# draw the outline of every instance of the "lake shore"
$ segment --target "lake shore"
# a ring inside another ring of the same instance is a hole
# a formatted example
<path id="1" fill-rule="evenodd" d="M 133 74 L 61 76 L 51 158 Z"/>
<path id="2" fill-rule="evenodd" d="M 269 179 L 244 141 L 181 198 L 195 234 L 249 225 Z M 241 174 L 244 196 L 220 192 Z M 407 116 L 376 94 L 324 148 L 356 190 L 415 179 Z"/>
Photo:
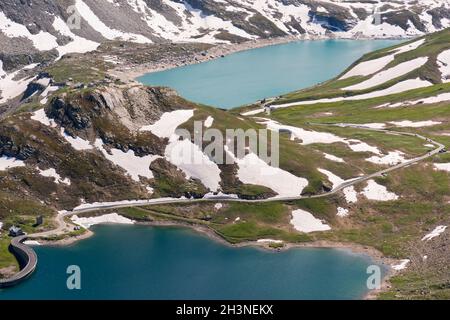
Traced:
<path id="1" fill-rule="evenodd" d="M 319 248 L 344 250 L 352 254 L 362 255 L 370 257 L 374 263 L 384 266 L 386 270 L 380 289 L 370 291 L 361 299 L 368 300 L 372 300 L 376 299 L 380 293 L 388 291 L 390 287 L 389 279 L 398 272 L 389 267 L 399 262 L 399 260 L 386 257 L 378 250 L 372 247 L 353 243 L 348 243 L 328 241 L 317 241 L 301 243 L 289 243 L 283 242 L 281 247 L 271 247 L 269 242 L 247 241 L 236 243 L 230 243 L 218 234 L 212 229 L 206 226 L 190 224 L 176 221 L 151 221 L 147 222 L 138 222 L 134 225 L 139 225 L 157 227 L 180 227 L 190 229 L 214 241 L 226 246 L 236 248 L 250 247 L 275 252 L 284 251 L 297 248 L 308 248 L 315 249 Z M 89 229 L 84 229 L 86 230 L 83 234 L 53 241 L 39 241 L 42 246 L 55 246 L 60 247 L 73 245 L 79 241 L 87 239 L 96 234 Z"/>
<path id="2" fill-rule="evenodd" d="M 137 82 L 137 78 L 146 74 L 151 73 L 169 70 L 174 68 L 197 64 L 215 60 L 236 53 L 249 50 L 299 41 L 333 40 L 407 40 L 411 38 L 386 38 L 360 37 L 357 39 L 349 39 L 348 37 L 326 36 L 321 36 L 289 36 L 266 39 L 258 39 L 246 41 L 241 43 L 223 44 L 218 44 L 203 52 L 203 54 L 197 54 L 187 57 L 179 57 L 174 59 L 169 62 L 153 61 L 153 62 L 136 65 L 126 62 L 115 68 L 109 70 L 108 73 L 112 76 L 117 78 L 126 83 L 131 82 Z"/>

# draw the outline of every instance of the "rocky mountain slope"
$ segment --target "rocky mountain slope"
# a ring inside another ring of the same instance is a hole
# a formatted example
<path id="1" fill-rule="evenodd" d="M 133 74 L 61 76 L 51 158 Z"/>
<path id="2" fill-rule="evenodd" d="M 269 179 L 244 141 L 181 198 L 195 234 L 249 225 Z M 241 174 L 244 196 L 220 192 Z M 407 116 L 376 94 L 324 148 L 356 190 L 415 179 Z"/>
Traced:
<path id="1" fill-rule="evenodd" d="M 0 3 L 0 105 L 22 94 L 35 74 L 30 71 L 40 64 L 45 66 L 69 53 L 83 53 L 95 50 L 107 41 L 120 40 L 144 45 L 166 43 L 226 43 L 288 36 L 306 38 L 327 37 L 356 38 L 363 37 L 372 38 L 405 37 L 416 36 L 443 29 L 450 25 L 450 0 L 366 1 L 310 0 L 143 0 L 75 0 L 53 1 L 42 0 L 28 1 L 5 0 Z"/>
<path id="2" fill-rule="evenodd" d="M 233 42 L 253 39 L 293 35 L 313 36 L 322 35 L 353 38 L 358 37 L 402 37 L 419 35 L 440 30 L 450 25 L 450 4 L 448 0 L 366 1 L 312 0 L 128 0 L 75 0 L 53 1 L 36 0 L 32 1 L 5 0 L 0 3 L 0 38 L 1 46 L 0 57 L 5 71 L 13 70 L 19 64 L 23 65 L 42 60 L 44 54 L 56 57 L 68 52 L 83 52 L 95 49 L 101 41 L 118 39 L 143 43 L 156 43 L 168 41 L 209 42 Z"/>

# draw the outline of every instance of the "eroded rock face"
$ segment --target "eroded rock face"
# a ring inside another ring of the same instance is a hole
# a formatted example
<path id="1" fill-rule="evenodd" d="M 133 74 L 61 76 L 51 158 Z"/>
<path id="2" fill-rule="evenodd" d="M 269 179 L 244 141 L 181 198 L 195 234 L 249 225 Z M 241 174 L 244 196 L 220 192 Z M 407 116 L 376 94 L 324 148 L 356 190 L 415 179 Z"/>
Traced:
<path id="1" fill-rule="evenodd" d="M 72 127 L 77 130 L 80 130 L 88 128 L 91 126 L 91 120 L 88 114 L 82 110 L 81 106 L 68 102 L 62 98 L 57 97 L 51 101 L 48 114 L 50 118 L 53 118 L 56 122 L 65 127 Z"/>
<path id="2" fill-rule="evenodd" d="M 190 103 L 182 103 L 183 100 L 176 95 L 173 90 L 162 88 L 150 88 L 142 86 L 120 87 L 110 86 L 82 93 L 78 92 L 54 97 L 49 104 L 46 112 L 48 116 L 65 129 L 67 133 L 73 136 L 79 136 L 91 141 L 101 137 L 103 142 L 113 148 L 117 148 L 125 152 L 133 150 L 137 156 L 154 155 L 163 155 L 167 141 L 154 135 L 150 132 L 143 132 L 139 130 L 142 126 L 151 124 L 160 118 L 163 112 L 182 108 Z"/>
<path id="3" fill-rule="evenodd" d="M 163 88 L 149 88 L 142 86 L 112 86 L 81 91 L 71 90 L 55 96 L 45 108 L 45 113 L 56 125 L 33 119 L 29 112 L 19 113 L 0 121 L 0 156 L 5 156 L 24 161 L 25 165 L 15 169 L 0 172 L 0 187 L 4 190 L 14 190 L 27 195 L 28 199 L 45 199 L 45 203 L 61 209 L 71 208 L 80 204 L 81 199 L 87 202 L 109 201 L 148 198 L 149 194 L 148 187 L 154 187 L 155 194 L 176 197 L 203 197 L 208 191 L 199 180 L 188 179 L 183 172 L 163 158 L 156 161 L 152 166 L 155 178 L 140 177 L 140 180 L 133 179 L 125 169 L 103 154 L 114 149 L 119 149 L 126 153 L 131 150 L 137 158 L 149 155 L 163 157 L 168 140 L 159 138 L 150 132 L 139 132 L 138 127 L 124 125 L 139 118 L 143 125 L 149 125 L 158 120 L 163 112 L 183 107 L 193 107 L 190 103 L 180 98 L 174 91 Z M 71 184 L 58 184 L 50 178 L 41 176 L 37 168 L 44 169 L 53 168 L 64 179 L 69 179 Z M 84 139 L 92 148 L 77 150 L 62 133 L 70 135 L 74 139 Z M 99 138 L 104 149 L 100 150 L 95 143 Z"/>

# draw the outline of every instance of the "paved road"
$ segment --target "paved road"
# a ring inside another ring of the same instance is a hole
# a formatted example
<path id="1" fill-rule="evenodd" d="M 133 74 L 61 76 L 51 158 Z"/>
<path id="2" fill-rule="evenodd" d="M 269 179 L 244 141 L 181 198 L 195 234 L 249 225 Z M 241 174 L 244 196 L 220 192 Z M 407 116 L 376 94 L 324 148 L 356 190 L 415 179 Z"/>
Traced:
<path id="1" fill-rule="evenodd" d="M 33 273 L 37 265 L 37 256 L 34 250 L 30 247 L 22 243 L 29 237 L 27 236 L 20 236 L 14 237 L 11 241 L 11 249 L 16 257 L 23 263 L 26 265 L 17 273 L 13 276 L 9 278 L 4 279 L 0 279 L 0 288 L 13 286 L 25 279 Z"/>
<path id="2" fill-rule="evenodd" d="M 69 230 L 69 226 L 65 223 L 64 218 L 75 214 L 91 212 L 101 210 L 154 205 L 173 204 L 207 203 L 210 202 L 229 202 L 252 203 L 263 203 L 285 201 L 290 201 L 306 199 L 319 198 L 327 197 L 335 194 L 346 188 L 371 179 L 411 165 L 431 157 L 439 153 L 445 149 L 445 145 L 418 134 L 391 130 L 387 129 L 379 129 L 369 128 L 362 125 L 340 124 L 317 124 L 315 125 L 349 127 L 380 132 L 389 134 L 409 136 L 418 138 L 435 145 L 435 149 L 423 155 L 398 164 L 394 166 L 345 182 L 328 192 L 316 195 L 308 196 L 278 197 L 266 199 L 250 200 L 241 199 L 230 196 L 217 196 L 209 198 L 191 199 L 157 199 L 138 201 L 134 203 L 116 204 L 97 206 L 75 210 L 58 215 L 55 219 L 58 226 L 56 229 L 45 232 L 29 235 L 29 237 L 44 237 L 62 234 Z"/>

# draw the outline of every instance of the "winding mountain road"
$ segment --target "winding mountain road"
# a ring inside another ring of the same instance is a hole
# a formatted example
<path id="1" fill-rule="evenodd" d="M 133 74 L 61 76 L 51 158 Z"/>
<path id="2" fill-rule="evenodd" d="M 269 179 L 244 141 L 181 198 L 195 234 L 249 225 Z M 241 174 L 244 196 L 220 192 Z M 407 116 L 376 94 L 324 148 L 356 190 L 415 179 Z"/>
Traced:
<path id="1" fill-rule="evenodd" d="M 70 211 L 64 213 L 58 214 L 55 220 L 58 228 L 44 232 L 28 235 L 29 238 L 39 238 L 62 234 L 69 231 L 69 227 L 64 220 L 66 217 L 81 213 L 94 212 L 94 211 L 132 207 L 136 207 L 153 205 L 176 204 L 204 203 L 213 202 L 229 202 L 252 203 L 261 203 L 291 201 L 306 199 L 319 198 L 327 197 L 335 194 L 346 188 L 388 173 L 411 165 L 431 157 L 445 150 L 444 145 L 431 139 L 415 133 L 411 133 L 386 129 L 378 129 L 366 127 L 364 125 L 342 124 L 314 124 L 317 125 L 347 127 L 382 132 L 388 134 L 401 135 L 419 138 L 429 143 L 434 144 L 437 148 L 423 155 L 398 164 L 394 166 L 354 179 L 344 182 L 332 190 L 328 192 L 316 195 L 306 196 L 276 197 L 265 199 L 248 200 L 226 195 L 221 195 L 197 199 L 188 199 L 166 198 L 137 201 L 130 203 L 121 203 L 106 205 L 91 206 Z"/>

